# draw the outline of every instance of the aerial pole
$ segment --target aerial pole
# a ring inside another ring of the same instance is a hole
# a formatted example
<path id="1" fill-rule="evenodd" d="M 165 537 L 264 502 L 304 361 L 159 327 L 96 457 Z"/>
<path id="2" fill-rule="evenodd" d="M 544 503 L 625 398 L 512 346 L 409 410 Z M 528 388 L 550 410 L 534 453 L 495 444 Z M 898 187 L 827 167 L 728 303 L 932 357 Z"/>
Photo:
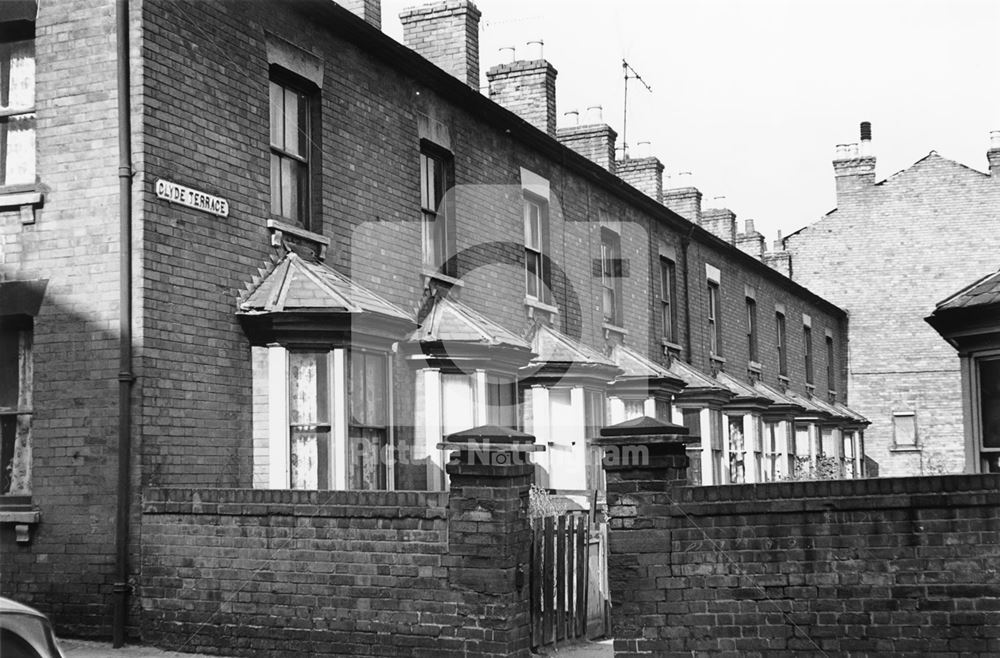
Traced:
<path id="1" fill-rule="evenodd" d="M 641 77 L 629 63 L 623 57 L 622 64 L 624 79 L 624 104 L 623 113 L 622 144 L 623 158 L 628 158 L 627 128 L 628 96 L 628 84 L 630 79 L 638 80 L 651 94 L 652 89 Z"/>

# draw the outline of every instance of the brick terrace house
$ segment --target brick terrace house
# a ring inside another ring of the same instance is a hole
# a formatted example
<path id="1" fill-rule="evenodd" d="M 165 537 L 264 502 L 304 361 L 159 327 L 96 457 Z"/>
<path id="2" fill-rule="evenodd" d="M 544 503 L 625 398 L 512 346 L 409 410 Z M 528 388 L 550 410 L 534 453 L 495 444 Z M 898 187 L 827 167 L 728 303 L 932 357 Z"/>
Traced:
<path id="1" fill-rule="evenodd" d="M 492 67 L 489 97 L 478 92 L 478 9 L 462 0 L 418 8 L 403 14 L 406 47 L 380 33 L 378 2 L 350 3 L 352 11 L 326 0 L 276 4 L 158 0 L 115 4 L 104 2 L 5 2 L 0 45 L 0 245 L 0 364 L 2 592 L 45 608 L 65 634 L 107 634 L 112 596 L 143 585 L 140 501 L 154 488 L 268 491 L 371 490 L 446 491 L 442 436 L 482 424 L 521 428 L 549 448 L 537 459 L 538 482 L 571 495 L 600 488 L 600 473 L 586 440 L 607 423 L 646 415 L 685 424 L 703 438 L 696 469 L 703 483 L 756 482 L 794 476 L 831 460 L 847 476 L 860 475 L 865 420 L 846 407 L 846 312 L 707 230 L 706 223 L 727 221 L 725 213 L 701 213 L 699 193 L 691 188 L 662 191 L 662 164 L 654 157 L 615 162 L 613 129 L 602 123 L 555 128 L 555 69 L 543 59 Z M 144 611 L 132 604 L 127 622 L 133 631 Z M 116 52 L 116 37 L 127 34 L 127 47 Z"/>
<path id="2" fill-rule="evenodd" d="M 988 154 L 989 170 L 986 174 L 932 152 L 910 167 L 877 182 L 870 125 L 862 124 L 861 144 L 839 146 L 834 165 L 838 207 L 818 221 L 784 238 L 785 252 L 778 252 L 793 279 L 845 308 L 850 315 L 850 372 L 851 405 L 872 422 L 866 434 L 866 453 L 879 464 L 880 476 L 899 476 L 980 470 L 976 446 L 958 439 L 963 435 L 960 365 L 954 350 L 923 321 L 941 299 L 996 269 L 1000 235 L 1000 131 L 993 134 Z"/>

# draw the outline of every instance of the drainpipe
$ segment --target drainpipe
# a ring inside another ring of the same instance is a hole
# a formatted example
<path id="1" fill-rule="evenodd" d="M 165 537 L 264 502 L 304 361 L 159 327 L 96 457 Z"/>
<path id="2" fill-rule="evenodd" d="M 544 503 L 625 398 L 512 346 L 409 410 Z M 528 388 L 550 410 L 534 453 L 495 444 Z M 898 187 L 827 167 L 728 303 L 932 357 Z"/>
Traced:
<path id="1" fill-rule="evenodd" d="M 682 237 L 681 241 L 682 251 L 682 265 L 684 281 L 685 335 L 685 361 L 690 364 L 692 359 L 691 320 L 689 269 L 688 251 L 691 239 L 694 229 L 694 225 L 692 225 L 687 235 Z"/>
<path id="2" fill-rule="evenodd" d="M 120 209 L 120 322 L 118 455 L 117 509 L 116 520 L 116 572 L 113 588 L 114 597 L 113 646 L 118 649 L 124 645 L 129 591 L 128 545 L 131 504 L 130 469 L 131 457 L 131 416 L 130 399 L 133 379 L 132 366 L 132 314 L 131 211 L 132 199 L 131 190 L 132 170 L 131 166 L 129 52 L 129 13 L 128 0 L 116 0 L 118 121 Z"/>

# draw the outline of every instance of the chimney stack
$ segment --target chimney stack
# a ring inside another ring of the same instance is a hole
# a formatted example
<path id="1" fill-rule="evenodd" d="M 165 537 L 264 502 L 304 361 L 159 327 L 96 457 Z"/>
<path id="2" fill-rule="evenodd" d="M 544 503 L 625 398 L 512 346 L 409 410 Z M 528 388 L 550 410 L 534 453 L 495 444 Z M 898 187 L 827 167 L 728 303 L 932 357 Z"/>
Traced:
<path id="1" fill-rule="evenodd" d="M 663 202 L 669 209 L 693 223 L 700 224 L 701 216 L 701 210 L 702 194 L 693 184 L 691 172 L 680 172 L 675 176 L 671 177 L 670 186 L 663 194 Z"/>
<path id="2" fill-rule="evenodd" d="M 446 0 L 442 2 L 405 9 L 400 15 L 403 28 L 403 38 L 405 45 L 476 90 L 479 90 L 479 50 L 478 29 L 481 12 L 470 0 Z"/>
<path id="3" fill-rule="evenodd" d="M 551 136 L 556 137 L 556 95 L 555 84 L 557 72 L 552 65 L 543 58 L 543 42 L 539 40 L 527 43 L 531 59 L 503 63 L 489 69 L 486 74 L 489 85 L 489 97 L 496 102 Z"/>
<path id="4" fill-rule="evenodd" d="M 859 196 L 867 192 L 875 184 L 875 166 L 876 160 L 871 151 L 871 124 L 867 121 L 860 124 L 860 149 L 858 144 L 838 144 L 833 166 L 835 173 L 837 201 L 838 206 L 848 205 L 857 201 Z"/>
<path id="5" fill-rule="evenodd" d="M 713 205 L 719 206 L 702 210 L 700 224 L 709 232 L 732 245 L 736 245 L 736 216 L 733 211 L 725 207 L 725 197 L 721 196 L 713 198 Z"/>
<path id="6" fill-rule="evenodd" d="M 991 176 L 1000 179 L 1000 130 L 995 130 L 990 132 L 990 145 L 987 154 Z"/>
<path id="7" fill-rule="evenodd" d="M 663 204 L 663 179 L 662 175 L 664 166 L 657 157 L 650 155 L 650 142 L 639 142 L 634 152 L 642 157 L 625 158 L 616 162 L 616 173 L 620 179 Z"/>
<path id="8" fill-rule="evenodd" d="M 745 229 L 743 233 L 738 233 L 736 237 L 736 246 L 741 250 L 757 259 L 762 260 L 766 245 L 764 236 L 755 229 L 753 218 L 745 220 Z"/>
<path id="9" fill-rule="evenodd" d="M 556 137 L 561 143 L 611 172 L 616 173 L 615 142 L 618 134 L 609 126 L 603 122 L 602 106 L 597 105 L 587 108 L 587 124 L 560 128 L 556 132 Z"/>
<path id="10" fill-rule="evenodd" d="M 376 28 L 381 30 L 381 0 L 338 0 L 341 5 L 353 13 L 357 15 Z"/>

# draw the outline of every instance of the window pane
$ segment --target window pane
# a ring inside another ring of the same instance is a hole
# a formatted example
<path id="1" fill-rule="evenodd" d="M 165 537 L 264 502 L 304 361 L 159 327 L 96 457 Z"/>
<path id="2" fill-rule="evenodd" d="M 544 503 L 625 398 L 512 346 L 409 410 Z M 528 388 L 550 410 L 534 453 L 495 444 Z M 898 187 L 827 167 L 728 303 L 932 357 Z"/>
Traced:
<path id="1" fill-rule="evenodd" d="M 16 110 L 20 109 L 29 110 L 34 109 L 35 101 L 35 76 L 34 39 L 15 41 L 0 46 L 0 86 L 4 93 L 0 94 L 0 109 L 7 110 Z"/>
<path id="2" fill-rule="evenodd" d="M 330 431 L 328 426 L 314 426 L 292 427 L 290 436 L 291 442 L 290 453 L 291 489 L 330 489 L 329 471 L 330 455 L 329 451 L 330 441 Z"/>
<path id="3" fill-rule="evenodd" d="M 271 155 L 271 212 L 278 215 L 282 214 L 281 177 L 281 157 L 273 153 Z"/>
<path id="4" fill-rule="evenodd" d="M 525 201 L 525 245 L 539 251 L 539 209 L 538 205 L 530 201 Z"/>
<path id="5" fill-rule="evenodd" d="M 894 414 L 893 419 L 894 437 L 895 445 L 904 447 L 915 446 L 917 438 L 915 420 L 915 414 Z"/>
<path id="6" fill-rule="evenodd" d="M 348 439 L 348 461 L 349 467 L 347 487 L 351 489 L 370 490 L 382 490 L 388 487 L 388 475 L 385 458 L 388 452 L 388 434 L 386 429 L 363 427 L 351 427 Z"/>
<path id="7" fill-rule="evenodd" d="M 296 195 L 297 187 L 294 174 L 296 162 L 292 159 L 283 157 L 281 160 L 281 201 L 282 205 L 281 212 L 281 216 L 291 219 L 297 219 L 295 215 L 295 211 L 298 207 L 298 200 Z"/>
<path id="8" fill-rule="evenodd" d="M 299 121 L 300 117 L 299 96 L 291 90 L 285 89 L 284 92 L 283 123 L 284 133 L 283 138 L 284 150 L 289 153 L 301 156 L 302 152 L 299 146 Z"/>
<path id="9" fill-rule="evenodd" d="M 35 182 L 35 122 L 34 113 L 11 118 L 7 121 L 0 122 L 0 147 L 6 147 L 0 149 L 3 159 L 0 163 L 3 167 L 0 184 L 9 185 Z"/>
<path id="10" fill-rule="evenodd" d="M 19 356 L 19 331 L 4 328 L 0 333 L 0 408 L 11 409 L 17 409 L 19 397 L 20 361 Z"/>
<path id="11" fill-rule="evenodd" d="M 489 375 L 487 379 L 487 400 L 488 416 L 487 423 L 495 425 L 516 429 L 517 425 L 517 409 L 514 378 L 493 375 Z"/>
<path id="12" fill-rule="evenodd" d="M 980 390 L 980 406 L 982 418 L 982 446 L 986 448 L 1000 448 L 1000 359 L 979 360 Z"/>
<path id="13" fill-rule="evenodd" d="M 329 424 L 329 379 L 326 353 L 290 352 L 289 357 L 289 413 L 290 423 L 294 425 L 311 424 Z"/>
<path id="14" fill-rule="evenodd" d="M 443 374 L 441 378 L 442 392 L 442 407 L 441 411 L 443 434 L 446 435 L 475 427 L 475 400 L 472 377 L 464 374 Z"/>
<path id="15" fill-rule="evenodd" d="M 387 386 L 385 357 L 368 353 L 365 357 L 365 377 L 366 381 L 365 392 L 366 405 L 365 403 L 367 424 L 375 426 L 386 426 L 388 421 Z"/>
<path id="16" fill-rule="evenodd" d="M 540 257 L 536 252 L 526 251 L 526 287 L 528 296 L 539 297 L 538 273 Z"/>
<path id="17" fill-rule="evenodd" d="M 303 94 L 299 93 L 294 93 L 297 100 L 296 141 L 288 143 L 293 143 L 297 144 L 296 154 L 307 160 L 309 159 L 310 143 L 310 126 L 308 117 L 309 107 L 309 102 L 307 97 Z M 289 96 L 294 95 L 289 92 Z"/>
<path id="18" fill-rule="evenodd" d="M 309 223 L 309 214 L 308 210 L 309 206 L 308 169 L 306 165 L 300 162 L 292 161 L 295 174 L 295 186 L 296 192 L 295 196 L 296 204 L 296 212 L 294 216 L 296 223 L 306 228 L 310 228 Z"/>
<path id="19" fill-rule="evenodd" d="M 282 87 L 273 81 L 270 84 L 270 141 L 272 146 L 283 150 L 284 146 L 283 98 L 284 92 Z"/>

